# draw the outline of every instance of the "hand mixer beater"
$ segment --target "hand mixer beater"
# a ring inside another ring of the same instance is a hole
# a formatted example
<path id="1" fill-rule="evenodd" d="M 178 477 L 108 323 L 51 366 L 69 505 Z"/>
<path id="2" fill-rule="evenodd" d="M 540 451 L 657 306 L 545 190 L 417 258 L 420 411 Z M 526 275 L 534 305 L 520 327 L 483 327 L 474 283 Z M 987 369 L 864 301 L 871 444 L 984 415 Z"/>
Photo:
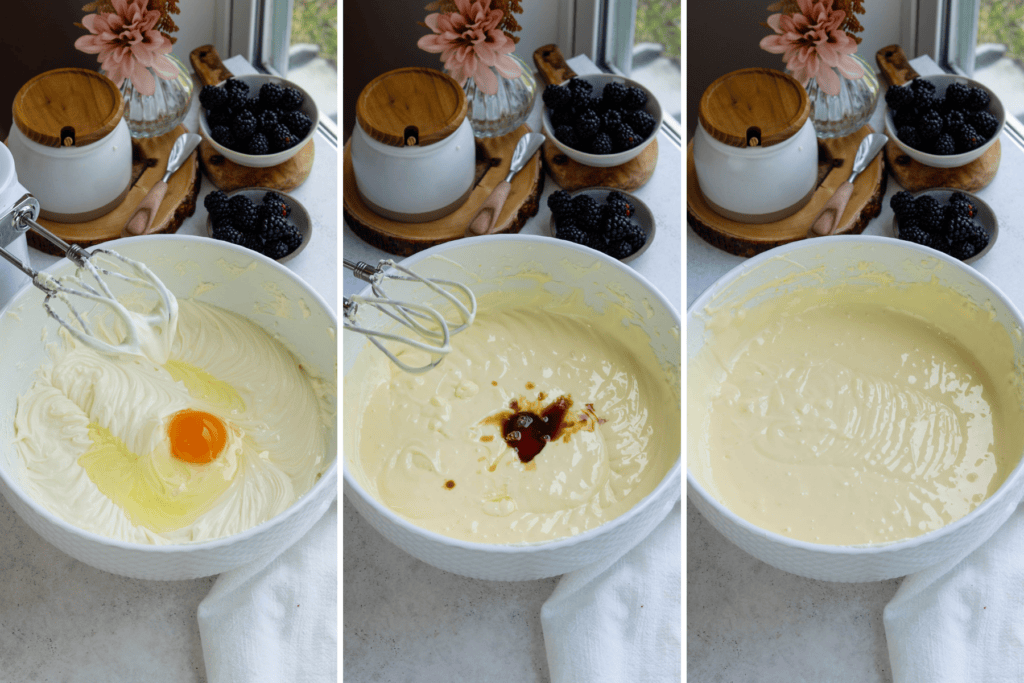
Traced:
<path id="1" fill-rule="evenodd" d="M 75 339 L 99 352 L 114 355 L 126 354 L 143 355 L 156 359 L 167 354 L 176 326 L 178 306 L 174 296 L 146 265 L 110 250 L 99 248 L 87 251 L 76 245 L 70 245 L 38 223 L 39 202 L 27 193 L 6 214 L 0 215 L 0 255 L 32 279 L 32 283 L 45 294 L 44 306 L 48 314 L 70 333 Z M 29 229 L 60 249 L 64 255 L 79 268 L 75 275 L 55 277 L 32 268 L 5 248 Z M 123 338 L 118 342 L 111 342 L 99 337 L 72 301 L 72 296 L 106 308 L 123 323 Z M 150 313 L 142 314 L 131 311 L 116 298 L 105 278 L 111 278 L 156 294 L 157 303 Z M 54 308 L 54 301 L 64 302 L 73 317 L 72 321 L 66 320 Z M 91 276 L 95 285 L 86 277 Z"/>
<path id="2" fill-rule="evenodd" d="M 408 373 L 422 373 L 436 367 L 451 350 L 450 337 L 466 329 L 474 320 L 477 308 L 475 296 L 469 288 L 457 282 L 423 277 L 389 259 L 380 260 L 376 267 L 366 263 L 343 259 L 344 267 L 352 271 L 356 277 L 370 283 L 374 297 L 357 296 L 345 297 L 343 301 L 345 328 L 362 334 L 393 362 Z M 461 324 L 451 328 L 445 317 L 431 306 L 421 303 L 396 300 L 388 297 L 383 288 L 383 282 L 388 279 L 408 283 L 418 283 L 453 305 L 461 320 Z M 361 306 L 368 306 L 411 331 L 415 337 L 404 336 L 390 331 L 365 328 L 355 322 Z M 429 353 L 431 358 L 429 363 L 417 366 L 408 365 L 386 347 L 382 339 L 405 345 Z"/>

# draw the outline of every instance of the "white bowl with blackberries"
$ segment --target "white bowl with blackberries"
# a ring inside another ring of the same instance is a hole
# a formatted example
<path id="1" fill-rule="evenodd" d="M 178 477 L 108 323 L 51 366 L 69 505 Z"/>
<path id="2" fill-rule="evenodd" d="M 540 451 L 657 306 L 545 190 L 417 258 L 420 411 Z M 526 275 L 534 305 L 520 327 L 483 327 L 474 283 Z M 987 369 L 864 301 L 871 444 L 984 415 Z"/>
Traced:
<path id="1" fill-rule="evenodd" d="M 310 241 L 312 227 L 309 215 L 303 206 L 292 197 L 267 188 L 244 188 L 227 193 L 217 190 L 209 193 L 203 201 L 208 213 L 208 230 L 211 237 L 244 247 L 280 262 L 285 262 L 297 256 Z"/>
<path id="2" fill-rule="evenodd" d="M 923 165 L 940 168 L 953 168 L 962 166 L 977 160 L 996 142 L 1005 122 L 1005 109 L 996 94 L 979 82 L 956 75 L 918 76 L 903 86 L 890 86 L 885 95 L 886 106 L 885 125 L 887 134 L 903 152 Z"/>
<path id="3" fill-rule="evenodd" d="M 561 190 L 553 192 L 548 198 L 547 203 L 552 213 L 550 226 L 553 236 L 594 249 L 624 262 L 629 262 L 640 256 L 653 243 L 655 232 L 655 221 L 650 209 L 634 196 L 615 189 L 598 187 L 585 189 L 572 193 Z"/>
<path id="4" fill-rule="evenodd" d="M 318 110 L 311 96 L 301 88 L 290 82 L 270 75 L 254 74 L 233 77 L 215 86 L 207 85 L 200 90 L 199 99 L 201 106 L 200 127 L 204 136 L 218 153 L 237 164 L 248 167 L 265 168 L 280 165 L 297 154 L 313 136 L 318 122 Z"/>
<path id="5" fill-rule="evenodd" d="M 662 122 L 662 109 L 652 92 L 637 82 L 612 74 L 597 74 L 575 77 L 560 85 L 548 85 L 543 92 L 543 125 L 545 133 L 559 151 L 583 165 L 594 167 L 612 167 L 621 165 L 637 157 L 653 141 Z"/>
<path id="6" fill-rule="evenodd" d="M 936 188 L 914 193 L 903 191 L 897 192 L 889 201 L 894 213 L 893 233 L 899 239 L 930 247 L 967 263 L 973 263 L 987 253 L 992 247 L 998 235 L 998 226 L 995 214 L 987 204 L 975 196 L 952 188 Z"/>

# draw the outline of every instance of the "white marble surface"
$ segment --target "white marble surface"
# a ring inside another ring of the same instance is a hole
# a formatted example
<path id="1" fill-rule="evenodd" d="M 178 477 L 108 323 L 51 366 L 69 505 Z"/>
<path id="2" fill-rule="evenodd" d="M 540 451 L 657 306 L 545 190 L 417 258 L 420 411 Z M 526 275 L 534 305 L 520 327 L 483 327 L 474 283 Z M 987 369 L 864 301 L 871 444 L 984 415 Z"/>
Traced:
<path id="1" fill-rule="evenodd" d="M 63 683 L 93 683 L 97 681 L 164 683 L 186 683 L 206 681 L 196 610 L 216 578 L 174 582 L 158 582 L 129 579 L 94 569 L 60 552 L 31 530 L 0 496 L 0 681 L 59 681 Z M 315 163 L 309 179 L 292 193 L 310 212 L 314 226 L 312 241 L 301 254 L 286 264 L 315 288 L 333 308 L 337 309 L 337 150 L 327 139 L 317 138 Z M 183 224 L 178 234 L 205 234 L 207 215 L 201 200 L 214 186 L 204 177 L 196 213 Z M 30 249 L 31 265 L 40 270 L 58 259 Z M 239 56 L 226 61 L 228 68 L 237 74 L 254 72 Z M 197 131 L 197 99 L 184 125 Z"/>
<path id="2" fill-rule="evenodd" d="M 861 683 L 885 683 L 892 680 L 881 612 L 898 587 L 901 580 L 860 584 L 838 584 L 805 579 L 772 568 L 738 549 L 711 527 L 691 504 L 687 509 L 687 643 L 688 673 L 691 680 L 713 682 L 857 681 Z M 992 281 L 1019 307 L 1024 307 L 1024 280 L 1018 276 L 1024 253 L 1024 237 L 1015 225 L 1024 211 L 1024 195 L 1019 191 L 1024 174 L 1024 151 L 1003 134 L 1001 167 L 992 183 L 976 194 L 994 209 L 1000 223 L 1000 235 L 992 250 L 973 266 Z M 687 238 L 687 303 L 694 301 L 702 291 L 744 259 L 712 248 L 689 228 Z M 892 213 L 887 200 L 902 188 L 890 178 L 882 214 L 870 223 L 864 234 L 892 236 Z M 920 74 L 942 73 L 930 58 L 918 58 L 910 62 Z M 871 123 L 875 130 L 883 131 L 881 103 Z"/>
<path id="3" fill-rule="evenodd" d="M 490 582 L 468 579 L 438 570 L 405 554 L 373 530 L 346 500 L 343 515 L 343 555 L 344 675 L 348 680 L 428 683 L 456 681 L 538 683 L 549 680 L 539 614 L 541 606 L 552 591 L 558 579 L 523 582 Z M 654 211 L 658 226 L 655 244 L 631 265 L 664 293 L 673 306 L 681 307 L 681 243 L 680 220 L 681 154 L 677 145 L 661 136 L 658 166 L 650 182 L 634 193 Z M 345 227 L 343 249 L 345 258 L 373 263 L 388 255 L 366 244 Z M 539 213 L 523 228 L 522 234 L 546 234 L 550 215 L 545 198 L 558 187 L 547 177 Z M 346 271 L 343 280 L 344 295 L 355 294 L 365 286 Z M 591 73 L 597 70 L 585 57 L 568 60 L 576 73 Z M 528 124 L 539 131 L 539 104 Z"/>

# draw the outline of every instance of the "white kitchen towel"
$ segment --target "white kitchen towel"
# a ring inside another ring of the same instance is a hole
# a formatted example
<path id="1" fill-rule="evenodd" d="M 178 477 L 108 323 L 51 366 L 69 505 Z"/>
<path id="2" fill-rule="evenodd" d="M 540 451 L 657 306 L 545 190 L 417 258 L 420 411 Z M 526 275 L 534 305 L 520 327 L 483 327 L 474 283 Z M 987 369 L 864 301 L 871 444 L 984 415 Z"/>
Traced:
<path id="1" fill-rule="evenodd" d="M 337 504 L 336 500 L 311 530 L 273 560 L 257 563 L 221 574 L 198 608 L 198 618 L 208 683 L 333 683 L 337 681 Z"/>
<path id="2" fill-rule="evenodd" d="M 620 683 L 624 681 L 642 681 L 646 683 L 681 682 L 681 504 L 678 500 L 654 531 L 624 554 L 564 575 L 540 611 L 551 682 Z"/>
<path id="3" fill-rule="evenodd" d="M 940 565 L 907 577 L 883 612 L 894 683 L 1019 683 L 1024 680 L 1024 507 L 1023 503 L 993 536 L 963 558 L 956 558 Z"/>

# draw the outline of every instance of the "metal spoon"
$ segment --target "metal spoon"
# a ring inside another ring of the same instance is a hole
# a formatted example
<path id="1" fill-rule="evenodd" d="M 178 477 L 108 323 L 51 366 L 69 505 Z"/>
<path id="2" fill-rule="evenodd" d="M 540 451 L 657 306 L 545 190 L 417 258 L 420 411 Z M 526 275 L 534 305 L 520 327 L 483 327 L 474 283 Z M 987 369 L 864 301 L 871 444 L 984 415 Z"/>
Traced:
<path id="1" fill-rule="evenodd" d="M 169 156 L 167 169 L 161 181 L 157 182 L 140 202 L 135 211 L 127 222 L 121 236 L 131 236 L 149 233 L 158 209 L 163 200 L 168 188 L 167 181 L 178 170 L 199 144 L 202 139 L 200 135 L 193 133 L 185 133 L 178 137 L 171 149 Z"/>
<path id="2" fill-rule="evenodd" d="M 504 180 L 496 186 L 468 227 L 466 236 L 482 235 L 492 233 L 496 227 L 498 217 L 508 197 L 511 187 L 510 181 L 526 164 L 539 149 L 545 140 L 544 135 L 537 133 L 526 133 L 518 142 L 514 150 L 509 173 Z"/>
<path id="3" fill-rule="evenodd" d="M 833 234 L 838 228 L 840 220 L 853 192 L 853 181 L 860 172 L 864 171 L 871 162 L 888 141 L 887 135 L 873 132 L 864 138 L 858 148 L 853 165 L 853 171 L 849 179 L 838 187 L 814 221 L 808 235 L 810 237 L 823 236 Z"/>

